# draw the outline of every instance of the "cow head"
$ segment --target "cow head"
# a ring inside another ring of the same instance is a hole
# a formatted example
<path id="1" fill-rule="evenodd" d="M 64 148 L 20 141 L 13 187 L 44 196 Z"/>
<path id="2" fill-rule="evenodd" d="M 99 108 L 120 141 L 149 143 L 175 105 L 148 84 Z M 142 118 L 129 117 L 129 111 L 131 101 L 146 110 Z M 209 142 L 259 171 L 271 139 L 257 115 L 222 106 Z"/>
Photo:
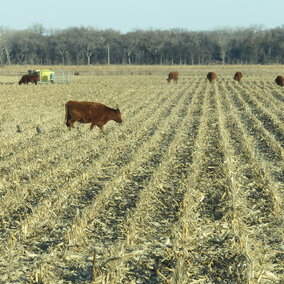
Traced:
<path id="1" fill-rule="evenodd" d="M 119 108 L 118 108 L 114 110 L 115 114 L 114 120 L 118 123 L 122 123 L 121 114 Z"/>
<path id="2" fill-rule="evenodd" d="M 284 86 L 284 77 L 280 75 L 276 77 L 275 82 L 280 86 Z"/>

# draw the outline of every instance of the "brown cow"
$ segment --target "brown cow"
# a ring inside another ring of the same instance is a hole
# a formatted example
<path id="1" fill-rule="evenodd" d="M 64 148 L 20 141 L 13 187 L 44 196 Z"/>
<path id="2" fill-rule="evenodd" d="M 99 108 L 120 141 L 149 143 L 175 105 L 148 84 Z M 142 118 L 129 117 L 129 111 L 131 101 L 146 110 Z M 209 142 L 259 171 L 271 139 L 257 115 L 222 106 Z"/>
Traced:
<path id="1" fill-rule="evenodd" d="M 91 123 L 90 130 L 91 130 L 97 125 L 101 130 L 104 134 L 103 126 L 110 120 L 115 120 L 118 124 L 122 122 L 120 110 L 118 109 L 113 109 L 106 106 L 100 103 L 90 102 L 68 101 L 65 105 L 66 114 L 65 118 L 66 122 L 66 126 L 70 129 L 74 127 L 73 123 L 77 121 L 81 123 Z"/>
<path id="2" fill-rule="evenodd" d="M 172 82 L 170 81 L 173 80 L 177 83 L 178 78 L 179 74 L 177 71 L 173 71 L 175 72 L 170 72 L 167 79 L 168 83 Z"/>
<path id="3" fill-rule="evenodd" d="M 284 77 L 280 75 L 276 77 L 275 82 L 278 84 L 276 85 L 283 86 L 284 86 Z"/>
<path id="4" fill-rule="evenodd" d="M 39 75 L 37 74 L 25 74 L 25 76 L 24 74 L 19 82 L 19 85 L 23 84 L 21 83 L 26 84 L 28 84 L 30 82 L 35 84 L 36 86 L 37 84 L 37 83 L 39 80 Z"/>
<path id="5" fill-rule="evenodd" d="M 239 82 L 240 82 L 240 81 L 242 77 L 242 73 L 240 72 L 236 72 L 233 79 Z"/>
<path id="6" fill-rule="evenodd" d="M 207 75 L 207 79 L 212 83 L 216 78 L 217 77 L 215 73 L 213 72 L 209 72 Z"/>

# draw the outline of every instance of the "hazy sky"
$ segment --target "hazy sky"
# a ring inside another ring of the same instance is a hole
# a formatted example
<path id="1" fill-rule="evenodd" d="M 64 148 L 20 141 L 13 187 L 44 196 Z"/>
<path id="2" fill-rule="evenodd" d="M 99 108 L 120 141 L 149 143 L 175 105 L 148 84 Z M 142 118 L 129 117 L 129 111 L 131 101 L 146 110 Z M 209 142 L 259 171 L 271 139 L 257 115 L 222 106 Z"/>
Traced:
<path id="1" fill-rule="evenodd" d="M 35 24 L 40 24 L 47 29 L 65 29 L 71 27 L 90 26 L 99 29 L 103 29 L 111 28 L 124 33 L 138 29 L 148 30 L 149 29 L 163 29 L 182 28 L 192 31 L 211 30 L 217 28 L 231 27 L 229 28 L 249 27 L 255 25 L 260 25 L 264 28 L 272 28 L 284 25 L 284 0 L 168 0 L 76 0 L 49 0 L 45 1 L 37 0 L 7 0 L 1 1 L 0 8 L 0 27 L 10 28 L 18 30 L 28 28 Z"/>

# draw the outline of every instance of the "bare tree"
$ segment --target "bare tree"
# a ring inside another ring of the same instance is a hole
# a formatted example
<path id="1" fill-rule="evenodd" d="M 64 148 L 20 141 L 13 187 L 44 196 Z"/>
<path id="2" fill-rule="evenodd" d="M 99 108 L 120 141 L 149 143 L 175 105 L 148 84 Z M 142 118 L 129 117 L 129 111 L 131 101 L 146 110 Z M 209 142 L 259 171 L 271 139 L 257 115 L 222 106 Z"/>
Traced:
<path id="1" fill-rule="evenodd" d="M 1 65 L 3 65 L 3 61 L 4 57 L 3 55 L 5 54 L 8 66 L 9 65 L 11 65 L 10 55 L 9 48 L 9 36 L 10 32 L 9 30 L 4 28 L 0 28 L 0 46 L 1 52 L 0 50 L 1 56 Z"/>
<path id="2" fill-rule="evenodd" d="M 68 53 L 68 41 L 66 36 L 66 32 L 62 31 L 55 31 L 53 34 L 53 39 L 56 44 L 58 52 L 59 52 L 61 59 L 61 64 L 64 65 L 65 65 L 65 60 L 66 56 Z"/>
<path id="3" fill-rule="evenodd" d="M 136 30 L 136 32 L 132 32 L 128 33 L 127 34 L 123 36 L 123 43 L 127 51 L 127 60 L 129 65 L 133 64 L 132 63 L 132 58 L 133 52 L 137 46 L 138 45 L 137 32 Z"/>
<path id="4" fill-rule="evenodd" d="M 117 64 L 125 63 L 132 64 L 177 64 L 240 63 L 284 63 L 284 57 L 284 26 L 270 30 L 264 30 L 257 27 L 234 29 L 225 28 L 211 31 L 192 32 L 180 29 L 164 30 L 151 30 L 147 31 L 137 30 L 124 34 L 110 29 L 102 31 L 89 27 L 77 27 L 47 32 L 42 25 L 34 24 L 31 28 L 19 31 L 11 31 L 0 27 L 0 64 L 89 64 L 99 63 L 108 64 L 112 63 Z M 111 48 L 111 59 L 110 56 L 110 46 Z"/>
<path id="5" fill-rule="evenodd" d="M 231 37 L 232 31 L 229 29 L 222 29 L 214 32 L 213 31 L 213 35 L 215 38 L 216 42 L 219 47 L 220 51 L 220 56 L 222 64 L 225 64 L 227 54 L 231 47 Z"/>

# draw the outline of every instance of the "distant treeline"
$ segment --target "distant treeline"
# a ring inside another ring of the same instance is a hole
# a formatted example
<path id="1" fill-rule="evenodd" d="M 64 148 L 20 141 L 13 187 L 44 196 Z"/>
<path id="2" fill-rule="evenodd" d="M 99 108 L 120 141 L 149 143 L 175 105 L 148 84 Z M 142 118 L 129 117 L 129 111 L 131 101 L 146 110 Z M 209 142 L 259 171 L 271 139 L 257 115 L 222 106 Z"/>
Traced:
<path id="1" fill-rule="evenodd" d="M 72 27 L 62 30 L 47 30 L 41 25 L 34 25 L 30 28 L 23 30 L 13 30 L 0 27 L 0 62 L 1 66 L 10 64 L 53 65 L 61 64 L 66 65 L 107 64 L 187 64 L 191 65 L 196 64 L 284 64 L 284 26 L 273 29 L 262 29 L 258 27 L 231 29 L 227 28 L 209 31 L 195 32 L 181 29 L 163 30 L 137 30 L 123 34 L 113 29 L 101 30 L 90 27 Z"/>

